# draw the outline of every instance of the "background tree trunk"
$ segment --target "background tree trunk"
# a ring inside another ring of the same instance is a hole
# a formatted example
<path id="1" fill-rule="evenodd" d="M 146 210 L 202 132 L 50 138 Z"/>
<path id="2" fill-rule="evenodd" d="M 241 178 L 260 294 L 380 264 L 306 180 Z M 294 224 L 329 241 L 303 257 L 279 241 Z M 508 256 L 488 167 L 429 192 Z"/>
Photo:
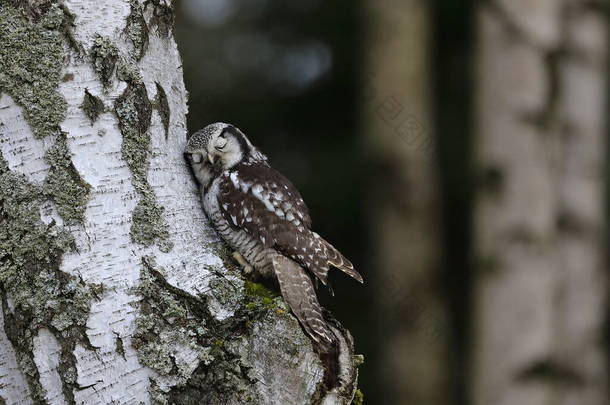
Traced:
<path id="1" fill-rule="evenodd" d="M 94 2 L 41 0 L 20 1 L 0 0 L 0 296 L 0 403 L 13 404 L 137 404 L 141 403 L 224 404 L 350 403 L 357 377 L 350 334 L 336 323 L 336 332 L 341 335 L 343 386 L 329 394 L 322 390 L 323 369 L 306 336 L 277 293 L 243 279 L 204 217 L 197 191 L 181 155 L 186 139 L 186 92 L 182 79 L 181 63 L 172 35 L 173 13 L 171 2 L 163 0 Z"/>
<path id="2" fill-rule="evenodd" d="M 491 0 L 480 3 L 478 14 L 480 47 L 478 64 L 480 80 L 477 105 L 479 188 L 476 212 L 476 251 L 478 266 L 475 308 L 473 398 L 475 404 L 576 404 L 599 405 L 607 403 L 607 367 L 603 336 L 608 292 L 605 233 L 604 195 L 607 71 L 607 16 L 596 2 L 576 0 L 523 2 Z"/>
<path id="3" fill-rule="evenodd" d="M 385 342 L 377 369 L 386 389 L 383 396 L 387 404 L 432 404 L 445 405 L 450 403 L 445 303 L 442 298 L 440 214 L 433 124 L 431 118 L 431 68 L 428 61 L 431 42 L 429 20 L 429 2 L 414 1 L 367 1 L 365 9 L 368 42 L 366 53 L 365 131 L 368 135 L 367 150 L 372 150 L 376 181 L 371 188 L 369 207 L 376 273 L 376 295 L 380 301 L 379 311 L 384 314 L 380 341 Z"/>

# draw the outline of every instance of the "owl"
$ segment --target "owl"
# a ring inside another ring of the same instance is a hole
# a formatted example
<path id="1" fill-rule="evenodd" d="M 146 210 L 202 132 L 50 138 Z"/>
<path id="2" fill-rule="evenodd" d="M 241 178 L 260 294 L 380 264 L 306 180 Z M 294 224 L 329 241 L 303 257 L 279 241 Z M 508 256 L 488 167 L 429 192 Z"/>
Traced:
<path id="1" fill-rule="evenodd" d="M 243 266 L 246 273 L 253 271 L 262 276 L 276 279 L 283 298 L 297 318 L 323 360 L 337 355 L 337 338 L 326 322 L 314 288 L 314 279 L 326 285 L 330 266 L 337 268 L 362 283 L 363 279 L 350 262 L 328 242 L 312 230 L 312 224 L 308 209 L 297 189 L 281 174 L 271 167 L 266 156 L 261 153 L 239 129 L 232 125 L 223 123 L 214 123 L 193 134 L 187 143 L 185 154 L 200 185 L 204 210 L 214 228 L 234 251 L 233 257 Z"/>

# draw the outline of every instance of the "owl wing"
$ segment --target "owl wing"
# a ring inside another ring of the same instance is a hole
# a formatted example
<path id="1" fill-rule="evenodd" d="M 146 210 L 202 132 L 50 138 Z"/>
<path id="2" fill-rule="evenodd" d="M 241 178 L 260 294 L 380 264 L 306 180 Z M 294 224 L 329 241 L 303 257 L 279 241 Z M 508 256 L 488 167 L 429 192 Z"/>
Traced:
<path id="1" fill-rule="evenodd" d="M 280 174 L 266 164 L 240 165 L 233 170 L 224 173 L 220 176 L 218 199 L 220 210 L 227 222 L 237 229 L 243 230 L 252 236 L 258 238 L 265 247 L 274 248 L 309 270 L 326 285 L 329 266 L 337 267 L 362 283 L 362 278 L 349 261 L 331 245 L 310 229 L 311 221 L 307 208 L 296 188 Z"/>
<path id="2" fill-rule="evenodd" d="M 229 179 L 233 187 L 253 196 L 263 203 L 268 210 L 275 213 L 285 220 L 292 223 L 299 228 L 311 228 L 311 220 L 308 209 L 300 194 L 294 185 L 281 174 L 265 163 L 258 163 L 247 165 L 243 164 L 239 166 L 224 177 Z"/>

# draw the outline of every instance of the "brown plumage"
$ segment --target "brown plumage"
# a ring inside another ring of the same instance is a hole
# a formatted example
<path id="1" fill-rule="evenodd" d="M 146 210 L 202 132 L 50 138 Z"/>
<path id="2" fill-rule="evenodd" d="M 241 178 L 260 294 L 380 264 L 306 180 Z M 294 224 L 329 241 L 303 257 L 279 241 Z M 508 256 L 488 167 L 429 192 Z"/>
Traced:
<path id="1" fill-rule="evenodd" d="M 312 230 L 312 223 L 307 207 L 298 191 L 291 182 L 269 165 L 265 156 L 253 146 L 241 131 L 229 124 L 213 124 L 191 136 L 186 149 L 195 174 L 204 189 L 203 203 L 205 211 L 213 225 L 223 239 L 244 258 L 246 262 L 263 276 L 271 276 L 277 280 L 283 297 L 297 318 L 327 367 L 325 382 L 328 388 L 333 387 L 338 371 L 338 349 L 337 338 L 327 323 L 317 299 L 312 278 L 316 278 L 327 285 L 329 267 L 336 267 L 362 283 L 362 278 L 350 261 L 329 243 Z"/>
<path id="2" fill-rule="evenodd" d="M 249 165 L 239 164 L 219 177 L 219 204 L 221 212 L 227 222 L 237 229 L 243 229 L 250 235 L 258 239 L 265 247 L 275 249 L 289 257 L 308 270 L 326 285 L 328 276 L 329 266 L 334 266 L 361 282 L 362 278 L 347 259 L 329 243 L 311 230 L 311 221 L 307 207 L 296 188 L 283 176 L 272 168 L 265 162 L 255 162 Z"/>

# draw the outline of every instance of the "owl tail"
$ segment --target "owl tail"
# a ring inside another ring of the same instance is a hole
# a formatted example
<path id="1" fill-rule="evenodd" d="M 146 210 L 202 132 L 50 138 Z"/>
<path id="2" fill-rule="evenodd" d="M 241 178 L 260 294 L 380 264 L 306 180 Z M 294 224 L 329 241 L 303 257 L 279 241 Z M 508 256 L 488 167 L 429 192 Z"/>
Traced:
<path id="1" fill-rule="evenodd" d="M 324 319 L 321 307 L 317 299 L 311 278 L 305 269 L 294 261 L 277 253 L 272 260 L 274 271 L 277 277 L 282 295 L 301 325 L 305 332 L 312 341 L 314 347 L 325 367 L 324 383 L 328 391 L 337 385 L 339 373 L 339 349 L 337 338 Z"/>
<path id="2" fill-rule="evenodd" d="M 361 275 L 355 269 L 352 263 L 346 258 L 335 248 L 328 242 L 324 240 L 326 247 L 326 256 L 328 260 L 328 264 L 333 266 L 347 274 L 361 283 L 363 283 L 363 279 Z"/>

